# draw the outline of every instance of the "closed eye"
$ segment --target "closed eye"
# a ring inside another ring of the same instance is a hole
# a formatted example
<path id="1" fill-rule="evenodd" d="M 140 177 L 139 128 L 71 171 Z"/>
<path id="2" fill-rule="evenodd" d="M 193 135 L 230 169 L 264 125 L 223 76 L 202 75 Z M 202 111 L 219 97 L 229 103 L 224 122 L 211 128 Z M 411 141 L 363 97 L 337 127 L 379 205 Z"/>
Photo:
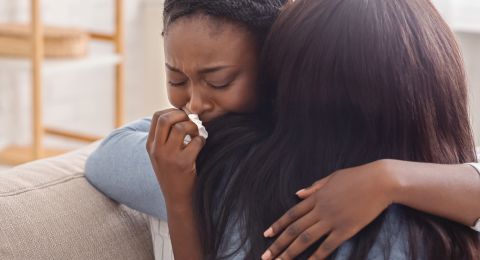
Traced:
<path id="1" fill-rule="evenodd" d="M 185 85 L 186 82 L 184 81 L 180 82 L 176 82 L 168 81 L 168 84 L 173 87 L 179 87 Z"/>
<path id="2" fill-rule="evenodd" d="M 230 82 L 229 82 L 225 84 L 216 84 L 208 83 L 209 86 L 216 89 L 226 88 L 232 83 Z"/>

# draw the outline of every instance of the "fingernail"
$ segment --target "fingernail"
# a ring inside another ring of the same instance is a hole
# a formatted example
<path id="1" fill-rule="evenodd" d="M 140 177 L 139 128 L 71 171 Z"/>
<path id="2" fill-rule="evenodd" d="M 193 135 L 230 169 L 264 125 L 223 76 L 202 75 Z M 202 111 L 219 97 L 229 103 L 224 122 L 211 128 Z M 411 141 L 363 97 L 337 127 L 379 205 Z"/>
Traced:
<path id="1" fill-rule="evenodd" d="M 271 251 L 269 250 L 267 250 L 261 257 L 262 260 L 266 260 L 270 259 L 270 258 L 272 255 Z"/>
<path id="2" fill-rule="evenodd" d="M 265 236 L 263 237 L 272 237 L 273 235 L 273 230 L 271 227 L 269 228 L 265 231 L 263 235 Z"/>
<path id="3" fill-rule="evenodd" d="M 306 190 L 307 189 L 302 189 L 298 191 L 297 190 L 296 195 L 300 195 L 300 194 L 305 192 Z"/>

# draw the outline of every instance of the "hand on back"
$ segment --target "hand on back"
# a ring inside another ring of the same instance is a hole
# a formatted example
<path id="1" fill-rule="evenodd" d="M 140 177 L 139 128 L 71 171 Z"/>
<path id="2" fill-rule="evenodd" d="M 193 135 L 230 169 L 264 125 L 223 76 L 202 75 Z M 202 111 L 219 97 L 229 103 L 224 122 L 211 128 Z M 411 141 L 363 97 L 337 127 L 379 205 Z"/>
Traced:
<path id="1" fill-rule="evenodd" d="M 308 188 L 301 190 L 296 194 L 304 200 L 289 210 L 263 234 L 267 237 L 276 237 L 275 241 L 268 249 L 262 257 L 263 260 L 270 259 L 293 259 L 304 251 L 310 246 L 321 239 L 325 239 L 311 259 L 323 259 L 327 257 L 344 242 L 351 238 L 381 214 L 392 202 L 389 190 L 391 182 L 385 167 L 385 161 L 377 161 L 368 164 L 352 168 L 340 170 L 323 179 L 318 181 Z"/>

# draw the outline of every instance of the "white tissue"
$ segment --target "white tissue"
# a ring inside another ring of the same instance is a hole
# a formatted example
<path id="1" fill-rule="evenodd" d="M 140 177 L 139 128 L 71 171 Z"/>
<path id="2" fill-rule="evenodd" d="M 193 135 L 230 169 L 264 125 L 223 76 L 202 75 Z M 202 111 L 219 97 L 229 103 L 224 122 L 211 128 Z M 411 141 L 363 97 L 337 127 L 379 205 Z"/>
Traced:
<path id="1" fill-rule="evenodd" d="M 208 133 L 202 122 L 199 118 L 197 114 L 189 114 L 188 116 L 191 121 L 198 126 L 199 135 L 205 139 L 209 138 L 208 137 Z M 184 144 L 187 145 L 191 142 L 192 139 L 190 135 L 186 135 L 184 139 Z"/>

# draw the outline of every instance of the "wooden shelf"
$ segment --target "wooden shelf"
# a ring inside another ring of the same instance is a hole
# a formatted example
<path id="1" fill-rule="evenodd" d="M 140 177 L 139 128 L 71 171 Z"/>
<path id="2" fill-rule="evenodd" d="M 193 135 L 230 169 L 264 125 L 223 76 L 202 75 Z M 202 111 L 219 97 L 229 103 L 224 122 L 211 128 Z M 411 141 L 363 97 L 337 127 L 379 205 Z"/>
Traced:
<path id="1" fill-rule="evenodd" d="M 42 157 L 38 158 L 34 157 L 32 147 L 10 146 L 5 149 L 0 151 L 0 164 L 5 165 L 17 165 L 35 160 L 59 155 L 68 152 L 68 150 L 63 149 L 45 149 Z"/>
<path id="2" fill-rule="evenodd" d="M 93 53 L 84 58 L 76 59 L 50 59 L 44 60 L 43 65 L 43 75 L 56 73 L 63 72 L 71 70 L 95 68 L 96 67 L 109 66 L 116 65 L 122 62 L 122 58 L 118 55 L 113 53 L 109 54 L 101 53 Z M 32 69 L 32 65 L 30 59 L 20 58 L 12 58 L 0 57 L 0 71 L 23 72 L 21 71 L 28 72 Z"/>
<path id="3" fill-rule="evenodd" d="M 47 128 L 47 127 L 44 129 L 46 134 L 54 136 L 66 138 L 79 141 L 86 142 L 94 142 L 100 140 L 102 137 L 90 135 L 85 134 L 66 130 L 53 128 Z"/>
<path id="4" fill-rule="evenodd" d="M 114 127 L 119 127 L 123 124 L 124 110 L 124 60 L 123 58 L 125 51 L 123 40 L 124 36 L 123 13 L 123 0 L 112 0 L 114 3 L 114 31 L 112 34 L 94 33 L 89 33 L 92 39 L 108 42 L 114 48 L 113 53 L 98 53 L 94 52 L 85 58 L 73 59 L 45 59 L 44 46 L 44 26 L 41 17 L 41 0 L 30 0 L 31 4 L 30 16 L 31 20 L 31 43 L 32 49 L 30 58 L 0 58 L 0 70 L 12 72 L 26 72 L 31 74 L 32 88 L 32 145 L 29 147 L 19 147 L 13 146 L 1 151 L 0 152 L 0 163 L 12 165 L 18 164 L 63 153 L 65 150 L 48 149 L 44 147 L 44 139 L 45 135 L 50 135 L 61 136 L 66 138 L 90 142 L 99 138 L 68 131 L 46 128 L 43 123 L 43 103 L 42 96 L 43 90 L 42 77 L 46 74 L 56 73 L 78 69 L 92 68 L 100 66 L 114 65 L 115 73 L 115 85 L 113 98 L 115 99 L 114 118 L 113 123 Z"/>

